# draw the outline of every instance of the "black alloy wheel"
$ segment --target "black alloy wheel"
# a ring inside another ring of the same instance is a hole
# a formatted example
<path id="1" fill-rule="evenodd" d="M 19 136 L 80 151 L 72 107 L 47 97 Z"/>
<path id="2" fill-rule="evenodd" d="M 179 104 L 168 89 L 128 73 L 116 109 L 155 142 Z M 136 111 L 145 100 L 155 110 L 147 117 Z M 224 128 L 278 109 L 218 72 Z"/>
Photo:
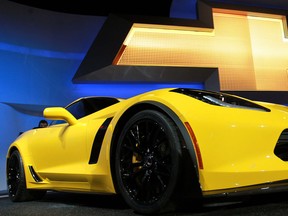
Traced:
<path id="1" fill-rule="evenodd" d="M 8 160 L 7 167 L 7 181 L 8 191 L 9 195 L 12 200 L 13 201 L 17 201 L 17 192 L 19 191 L 19 187 L 21 187 L 21 180 L 22 182 L 21 175 L 22 175 L 21 172 L 22 172 L 20 163 L 21 163 L 18 152 L 14 151 L 11 156 Z"/>
<path id="2" fill-rule="evenodd" d="M 14 202 L 26 201 L 40 199 L 46 194 L 46 190 L 30 190 L 26 188 L 26 182 L 25 175 L 22 158 L 18 150 L 14 150 L 8 159 L 7 162 L 6 174 L 7 182 L 8 192 L 10 199 Z"/>
<path id="3" fill-rule="evenodd" d="M 176 126 L 172 120 L 165 115 L 157 111 L 151 110 L 146 110 L 138 113 L 131 118 L 124 127 L 119 139 L 116 150 L 116 158 L 115 162 L 116 172 L 116 177 L 119 190 L 124 199 L 136 212 L 146 214 L 165 212 L 173 205 L 172 200 L 179 174 L 180 152 L 180 143 Z"/>

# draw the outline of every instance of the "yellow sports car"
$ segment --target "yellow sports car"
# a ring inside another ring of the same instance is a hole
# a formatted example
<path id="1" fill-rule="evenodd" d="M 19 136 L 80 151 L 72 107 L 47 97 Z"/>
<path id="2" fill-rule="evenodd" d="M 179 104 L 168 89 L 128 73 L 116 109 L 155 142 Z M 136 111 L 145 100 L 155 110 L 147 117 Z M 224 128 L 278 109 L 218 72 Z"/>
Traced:
<path id="1" fill-rule="evenodd" d="M 7 184 L 10 198 L 13 202 L 40 199 L 50 190 L 57 191 L 109 194 L 119 194 L 134 211 L 143 214 L 154 214 L 172 210 L 185 201 L 193 203 L 197 200 L 212 197 L 249 194 L 272 191 L 288 186 L 288 109 L 283 105 L 253 101 L 224 93 L 184 88 L 166 88 L 148 92 L 126 99 L 107 97 L 84 97 L 73 102 L 66 107 L 50 107 L 45 109 L 43 114 L 46 119 L 53 120 L 47 128 L 36 128 L 21 134 L 9 147 L 7 155 Z"/>

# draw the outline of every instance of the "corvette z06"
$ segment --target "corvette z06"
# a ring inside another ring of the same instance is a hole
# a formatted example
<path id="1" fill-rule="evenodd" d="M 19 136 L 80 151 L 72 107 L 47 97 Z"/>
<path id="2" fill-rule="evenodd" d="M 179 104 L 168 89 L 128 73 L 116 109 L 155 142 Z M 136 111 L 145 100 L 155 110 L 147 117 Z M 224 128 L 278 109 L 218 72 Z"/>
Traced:
<path id="1" fill-rule="evenodd" d="M 65 107 L 47 107 L 43 112 L 43 116 L 51 122 L 48 127 L 32 129 L 21 134 L 10 146 L 7 153 L 6 173 L 9 197 L 14 202 L 41 199 L 47 191 L 57 191 L 120 195 L 123 199 L 135 212 L 143 214 L 154 214 L 174 210 L 183 203 L 192 204 L 209 197 L 218 198 L 225 196 L 249 194 L 288 189 L 288 110 L 286 106 L 265 102 L 254 101 L 226 93 L 184 88 L 164 88 L 143 93 L 127 99 L 93 96 L 80 98 Z"/>

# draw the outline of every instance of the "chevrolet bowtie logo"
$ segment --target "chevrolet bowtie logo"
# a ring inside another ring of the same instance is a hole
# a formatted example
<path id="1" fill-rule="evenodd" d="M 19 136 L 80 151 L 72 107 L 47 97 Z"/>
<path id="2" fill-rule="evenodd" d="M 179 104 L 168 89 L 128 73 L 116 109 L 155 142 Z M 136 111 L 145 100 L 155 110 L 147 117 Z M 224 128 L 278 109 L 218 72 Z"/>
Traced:
<path id="1" fill-rule="evenodd" d="M 95 61 L 99 58 L 103 60 L 101 65 L 94 65 L 93 73 L 82 72 L 84 78 L 101 81 L 118 81 L 170 82 L 177 81 L 181 82 L 206 81 L 198 74 L 207 72 L 200 69 L 210 69 L 217 70 L 220 90 L 251 90 L 288 91 L 288 45 L 286 16 L 282 15 L 250 12 L 237 10 L 211 9 L 211 22 L 196 22 L 188 21 L 189 25 L 172 25 L 170 21 L 167 25 L 151 24 L 136 20 L 128 25 L 122 20 L 114 20 L 115 24 L 122 24 L 126 32 L 119 35 L 121 42 L 117 46 L 117 51 L 113 51 L 109 61 L 104 64 L 104 57 L 95 56 Z M 90 64 L 92 64 L 92 59 L 90 55 Z M 103 51 L 105 57 L 108 53 Z M 81 66 L 77 72 L 81 72 Z M 76 76 L 74 81 L 80 78 Z M 113 28 L 112 22 L 110 27 Z"/>
<path id="2" fill-rule="evenodd" d="M 130 39 L 117 63 L 119 65 L 146 65 L 212 68 L 218 68 L 221 87 L 221 90 L 288 90 L 287 67 L 288 69 L 288 39 L 284 36 L 287 31 L 286 17 L 268 14 L 252 14 L 236 11 L 227 11 L 215 10 L 213 13 L 214 29 L 210 31 L 203 31 L 183 30 L 135 28 L 133 34 Z"/>

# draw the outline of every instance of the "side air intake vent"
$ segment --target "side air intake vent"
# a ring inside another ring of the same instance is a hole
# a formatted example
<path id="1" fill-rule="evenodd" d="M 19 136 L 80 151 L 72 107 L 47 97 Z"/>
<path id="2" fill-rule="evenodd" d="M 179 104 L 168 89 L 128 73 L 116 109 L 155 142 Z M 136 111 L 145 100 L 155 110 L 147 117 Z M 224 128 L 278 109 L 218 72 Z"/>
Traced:
<path id="1" fill-rule="evenodd" d="M 274 150 L 274 154 L 284 161 L 288 161 L 288 129 L 285 129 L 281 134 L 278 140 Z"/>
<path id="2" fill-rule="evenodd" d="M 38 176 L 33 167 L 34 166 L 30 166 L 29 164 L 29 169 L 32 176 L 36 183 L 37 182 L 42 182 L 42 179 Z"/>

